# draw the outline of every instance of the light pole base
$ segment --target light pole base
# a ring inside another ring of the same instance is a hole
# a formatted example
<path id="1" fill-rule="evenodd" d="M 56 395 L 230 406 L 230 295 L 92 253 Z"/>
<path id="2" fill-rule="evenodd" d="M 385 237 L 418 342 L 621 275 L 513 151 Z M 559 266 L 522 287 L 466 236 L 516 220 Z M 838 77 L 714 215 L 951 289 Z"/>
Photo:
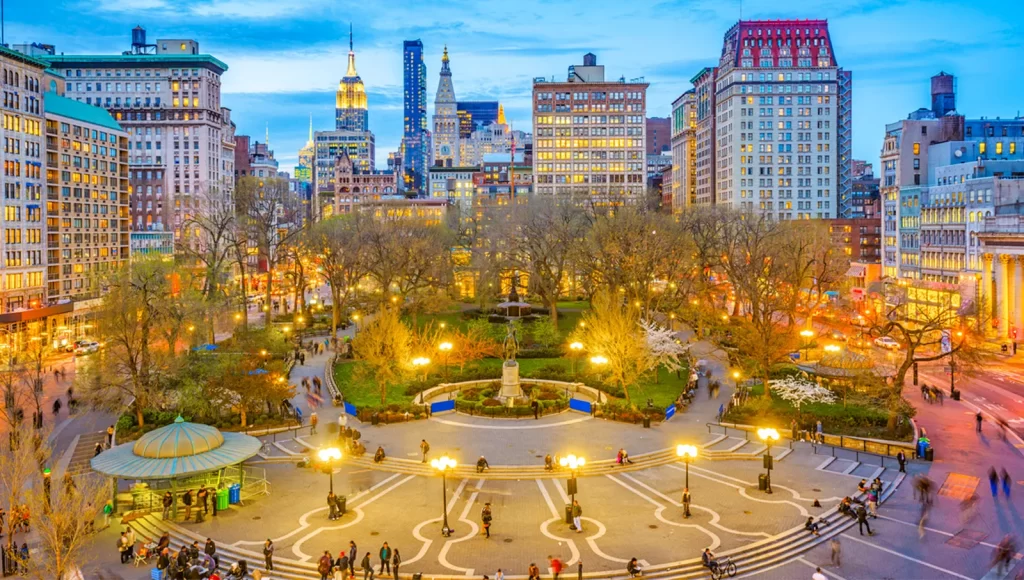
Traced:
<path id="1" fill-rule="evenodd" d="M 451 528 L 446 526 L 443 526 L 441 530 L 441 535 L 444 537 L 449 537 L 454 533 L 454 529 Z"/>

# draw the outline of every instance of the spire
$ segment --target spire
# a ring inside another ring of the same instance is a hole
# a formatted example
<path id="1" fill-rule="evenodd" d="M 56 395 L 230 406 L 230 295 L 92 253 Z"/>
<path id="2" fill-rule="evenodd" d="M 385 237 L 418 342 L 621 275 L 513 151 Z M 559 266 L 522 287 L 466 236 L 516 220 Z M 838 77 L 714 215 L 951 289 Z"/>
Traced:
<path id="1" fill-rule="evenodd" d="M 309 128 L 308 143 L 312 145 L 313 139 L 313 128 L 312 115 L 310 112 L 309 119 Z"/>
<path id="2" fill-rule="evenodd" d="M 506 124 L 505 114 L 504 112 L 503 105 L 499 103 L 498 113 L 497 118 L 497 123 L 502 125 Z"/>
<path id="3" fill-rule="evenodd" d="M 269 122 L 267 122 L 266 125 L 265 140 L 265 144 L 268 150 L 269 150 L 269 144 L 270 146 L 269 137 Z"/>
<path id="4" fill-rule="evenodd" d="M 356 72 L 355 61 L 355 57 L 353 39 L 352 25 L 350 23 L 350 50 L 348 54 L 348 62 L 347 71 L 345 77 L 358 77 L 358 73 Z"/>
<path id="5" fill-rule="evenodd" d="M 449 58 L 446 44 L 444 47 L 444 51 L 442 59 L 442 68 L 441 72 L 442 74 L 446 73 L 450 73 L 449 64 Z"/>

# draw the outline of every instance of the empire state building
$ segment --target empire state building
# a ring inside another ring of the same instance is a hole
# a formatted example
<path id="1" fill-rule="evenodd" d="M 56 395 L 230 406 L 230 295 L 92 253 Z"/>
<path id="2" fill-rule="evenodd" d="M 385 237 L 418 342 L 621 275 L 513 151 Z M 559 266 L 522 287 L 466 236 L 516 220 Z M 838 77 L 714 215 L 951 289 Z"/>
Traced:
<path id="1" fill-rule="evenodd" d="M 364 85 L 356 70 L 352 30 L 350 26 L 350 50 L 348 54 L 348 62 L 346 74 L 341 80 L 336 95 L 336 130 L 368 131 L 368 118 L 367 99 Z"/>

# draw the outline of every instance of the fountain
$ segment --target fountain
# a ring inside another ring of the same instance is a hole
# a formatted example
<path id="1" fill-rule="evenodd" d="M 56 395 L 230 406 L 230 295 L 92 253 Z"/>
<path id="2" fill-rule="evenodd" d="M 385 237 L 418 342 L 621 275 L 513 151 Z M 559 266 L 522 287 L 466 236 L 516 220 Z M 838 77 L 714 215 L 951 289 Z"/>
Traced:
<path id="1" fill-rule="evenodd" d="M 512 274 L 510 281 L 510 292 L 507 301 L 496 304 L 496 313 L 510 319 L 515 318 L 519 318 L 531 315 L 532 311 L 531 304 L 521 301 L 517 291 L 518 274 Z"/>

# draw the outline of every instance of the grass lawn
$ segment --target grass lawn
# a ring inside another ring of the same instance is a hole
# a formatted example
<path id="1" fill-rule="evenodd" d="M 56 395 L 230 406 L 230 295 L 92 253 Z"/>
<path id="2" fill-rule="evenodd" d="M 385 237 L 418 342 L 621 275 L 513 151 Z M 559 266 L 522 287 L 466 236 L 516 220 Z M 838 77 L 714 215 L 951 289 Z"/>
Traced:
<path id="1" fill-rule="evenodd" d="M 686 385 L 688 372 L 685 368 L 680 374 L 680 378 L 664 369 L 659 369 L 659 382 L 655 383 L 652 375 L 645 377 L 641 384 L 629 390 L 634 404 L 640 407 L 645 406 L 647 397 L 653 399 L 655 407 L 664 408 L 673 403 Z M 373 381 L 367 379 L 359 380 L 353 379 L 353 372 L 361 362 L 342 362 L 335 366 L 335 381 L 346 400 L 358 407 L 375 407 L 380 405 L 380 393 Z M 572 381 L 572 361 L 566 358 L 519 358 L 520 375 L 525 378 L 542 378 Z M 449 366 L 449 377 L 451 381 L 491 378 L 500 381 L 502 360 L 489 357 L 466 366 L 464 376 L 460 376 L 458 366 Z M 401 384 L 389 387 L 387 394 L 387 404 L 413 404 L 416 395 L 406 395 L 407 386 L 418 381 L 407 381 Z M 587 372 L 585 361 L 581 360 L 577 364 L 578 380 L 596 386 L 598 379 Z M 428 376 L 428 385 L 444 381 L 444 367 L 436 364 Z"/>
<path id="2" fill-rule="evenodd" d="M 558 301 L 557 306 L 559 310 L 566 309 L 585 310 L 590 308 L 590 303 L 586 301 Z"/>
<path id="3" fill-rule="evenodd" d="M 813 403 L 803 404 L 798 415 L 792 404 L 773 394 L 770 401 L 763 400 L 763 385 L 752 385 L 750 400 L 743 406 L 735 409 L 727 415 L 727 420 L 749 425 L 769 425 L 781 429 L 789 429 L 791 420 L 796 418 L 802 428 L 810 428 L 820 419 L 822 423 L 824 431 L 830 434 L 909 441 L 912 433 L 909 421 L 904 421 L 904 426 L 895 436 L 886 429 L 889 413 L 883 401 L 852 391 L 848 393 L 846 406 L 842 402 L 842 392 L 837 392 L 837 404 Z"/>

